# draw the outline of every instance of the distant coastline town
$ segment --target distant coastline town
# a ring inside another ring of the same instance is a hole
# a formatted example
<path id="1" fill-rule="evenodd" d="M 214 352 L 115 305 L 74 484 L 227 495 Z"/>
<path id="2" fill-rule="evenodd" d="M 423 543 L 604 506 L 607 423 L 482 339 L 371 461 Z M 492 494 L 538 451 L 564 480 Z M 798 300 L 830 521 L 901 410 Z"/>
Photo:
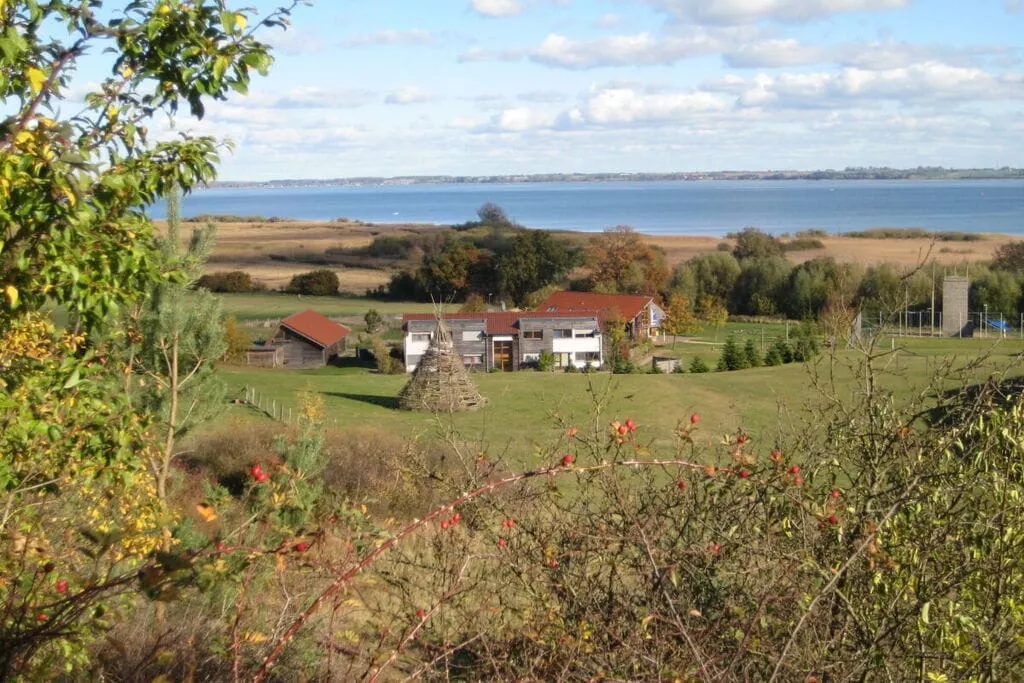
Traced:
<path id="1" fill-rule="evenodd" d="M 489 184 L 579 182 L 641 182 L 674 181 L 696 182 L 707 181 L 808 180 L 836 181 L 847 180 L 975 180 L 1024 179 L 1024 168 L 1003 167 L 999 168 L 957 169 L 938 167 L 921 167 L 902 169 L 886 167 L 848 167 L 841 170 L 832 169 L 808 171 L 789 170 L 739 171 L 705 171 L 658 173 L 648 172 L 624 173 L 559 173 L 459 176 L 448 175 L 338 178 L 328 179 L 279 179 L 264 181 L 219 181 L 212 183 L 211 187 L 226 188 L 372 186 L 434 184 Z"/>

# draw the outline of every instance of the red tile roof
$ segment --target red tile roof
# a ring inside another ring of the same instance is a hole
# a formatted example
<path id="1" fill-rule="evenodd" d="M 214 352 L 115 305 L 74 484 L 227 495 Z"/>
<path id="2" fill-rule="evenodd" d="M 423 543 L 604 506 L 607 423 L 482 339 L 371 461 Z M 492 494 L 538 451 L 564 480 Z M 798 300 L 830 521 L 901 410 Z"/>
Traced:
<path id="1" fill-rule="evenodd" d="M 443 315 L 445 319 L 458 320 L 484 320 L 487 334 L 492 335 L 500 334 L 505 335 L 518 333 L 517 324 L 521 319 L 530 318 L 549 318 L 556 317 L 550 313 L 538 311 L 527 311 L 523 312 L 493 312 L 471 313 L 451 313 Z M 434 314 L 426 313 L 403 314 L 403 326 L 409 321 L 435 320 Z M 599 311 L 575 311 L 568 315 L 561 314 L 556 316 L 562 318 L 590 318 L 599 317 Z"/>
<path id="2" fill-rule="evenodd" d="M 538 306 L 536 310 L 550 314 L 558 312 L 599 311 L 603 312 L 616 310 L 628 321 L 638 316 L 651 301 L 651 297 L 639 295 L 607 294 L 588 292 L 560 291 L 554 293 Z"/>
<path id="3" fill-rule="evenodd" d="M 335 322 L 311 309 L 307 309 L 282 320 L 281 325 L 320 345 L 325 348 L 331 346 L 347 336 L 352 331 L 342 324 Z"/>

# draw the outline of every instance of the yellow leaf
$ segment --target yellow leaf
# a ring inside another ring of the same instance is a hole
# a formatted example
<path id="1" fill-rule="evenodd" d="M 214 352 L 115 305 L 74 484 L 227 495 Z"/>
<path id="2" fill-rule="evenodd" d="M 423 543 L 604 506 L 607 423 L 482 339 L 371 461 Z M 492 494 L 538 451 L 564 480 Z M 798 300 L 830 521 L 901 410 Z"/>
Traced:
<path id="1" fill-rule="evenodd" d="M 244 31 L 247 26 L 247 18 L 244 14 L 240 13 L 235 13 L 235 25 L 239 31 Z"/>
<path id="2" fill-rule="evenodd" d="M 265 642 L 268 638 L 267 636 L 259 632 L 254 632 L 250 631 L 245 633 L 244 638 L 244 642 L 257 643 Z"/>
<path id="3" fill-rule="evenodd" d="M 33 139 L 33 133 L 27 130 L 23 130 L 16 134 L 14 139 L 16 145 L 23 145 L 29 142 Z"/>
<path id="4" fill-rule="evenodd" d="M 44 72 L 35 67 L 29 67 L 26 72 L 26 77 L 28 80 L 31 88 L 34 93 L 38 94 L 41 90 L 46 81 L 46 76 Z"/>
<path id="5" fill-rule="evenodd" d="M 67 199 L 70 206 L 73 207 L 75 206 L 77 199 L 73 192 L 68 188 L 62 188 L 62 192 Z"/>
<path id="6" fill-rule="evenodd" d="M 17 305 L 19 297 L 19 293 L 17 288 L 12 285 L 7 285 L 4 291 L 8 299 L 10 307 L 13 308 Z"/>
<path id="7" fill-rule="evenodd" d="M 201 518 L 206 522 L 211 522 L 217 519 L 217 515 L 213 506 L 205 503 L 196 504 L 196 509 Z"/>

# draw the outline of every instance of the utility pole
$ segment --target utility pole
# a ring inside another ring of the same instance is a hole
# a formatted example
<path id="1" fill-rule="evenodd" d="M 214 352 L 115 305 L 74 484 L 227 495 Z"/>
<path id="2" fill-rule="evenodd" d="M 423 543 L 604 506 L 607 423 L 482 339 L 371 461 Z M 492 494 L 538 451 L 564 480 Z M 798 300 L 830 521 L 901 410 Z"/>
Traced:
<path id="1" fill-rule="evenodd" d="M 936 265 L 933 259 L 932 277 L 931 300 L 931 336 L 935 337 L 935 291 Z"/>

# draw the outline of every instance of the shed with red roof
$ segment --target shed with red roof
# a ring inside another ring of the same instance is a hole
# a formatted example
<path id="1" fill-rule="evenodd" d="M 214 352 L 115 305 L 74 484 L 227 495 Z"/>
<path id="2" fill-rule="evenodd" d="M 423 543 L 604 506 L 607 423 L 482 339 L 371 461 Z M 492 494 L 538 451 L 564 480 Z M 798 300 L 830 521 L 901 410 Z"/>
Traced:
<path id="1" fill-rule="evenodd" d="M 272 345 L 283 347 L 283 364 L 292 367 L 320 367 L 326 365 L 345 351 L 346 338 L 352 332 L 349 328 L 322 315 L 311 309 L 307 309 L 282 320 L 279 329 L 271 341 Z"/>

